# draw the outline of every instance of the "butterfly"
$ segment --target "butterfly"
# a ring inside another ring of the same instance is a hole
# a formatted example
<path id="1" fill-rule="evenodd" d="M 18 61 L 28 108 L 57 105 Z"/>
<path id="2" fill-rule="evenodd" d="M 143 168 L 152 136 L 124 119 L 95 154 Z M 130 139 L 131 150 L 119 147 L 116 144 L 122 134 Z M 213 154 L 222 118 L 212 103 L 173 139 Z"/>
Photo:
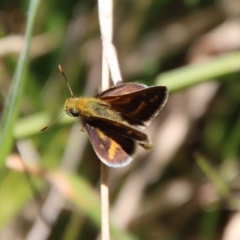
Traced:
<path id="1" fill-rule="evenodd" d="M 67 114 L 72 117 L 76 117 L 81 119 L 83 128 L 81 129 L 87 132 L 91 143 L 96 154 L 101 161 L 108 166 L 116 168 L 126 166 L 133 160 L 133 156 L 136 150 L 136 146 L 138 145 L 142 146 L 145 150 L 151 149 L 153 145 L 148 135 L 143 131 L 158 114 L 165 104 L 168 97 L 168 89 L 164 86 L 155 86 L 149 87 L 145 85 L 137 83 L 124 83 L 110 88 L 106 90 L 94 97 L 74 97 L 73 93 L 60 65 L 59 68 L 64 77 L 67 82 L 71 97 L 66 100 L 64 107 Z M 44 130 L 48 127 L 46 127 L 41 130 Z"/>

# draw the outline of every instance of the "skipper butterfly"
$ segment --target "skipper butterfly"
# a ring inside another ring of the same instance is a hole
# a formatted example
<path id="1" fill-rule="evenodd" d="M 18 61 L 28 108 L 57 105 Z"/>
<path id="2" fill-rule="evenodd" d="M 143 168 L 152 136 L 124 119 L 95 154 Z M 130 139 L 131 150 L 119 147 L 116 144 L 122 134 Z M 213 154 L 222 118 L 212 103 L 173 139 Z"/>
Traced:
<path id="1" fill-rule="evenodd" d="M 157 86 L 147 87 L 146 85 L 135 83 L 126 83 L 112 87 L 94 97 L 74 97 L 72 91 L 61 66 L 59 66 L 59 70 L 63 75 L 68 85 L 71 95 L 72 96 L 65 101 L 65 111 L 70 116 L 80 118 L 83 126 L 83 130 L 87 132 L 94 150 L 96 154 L 103 163 L 110 167 L 122 167 L 128 165 L 133 159 L 133 155 L 138 144 L 147 150 L 151 149 L 153 145 L 148 135 L 142 130 L 149 125 L 166 103 L 168 96 L 167 88 L 163 86 Z M 46 126 L 42 131 L 46 129 Z"/>

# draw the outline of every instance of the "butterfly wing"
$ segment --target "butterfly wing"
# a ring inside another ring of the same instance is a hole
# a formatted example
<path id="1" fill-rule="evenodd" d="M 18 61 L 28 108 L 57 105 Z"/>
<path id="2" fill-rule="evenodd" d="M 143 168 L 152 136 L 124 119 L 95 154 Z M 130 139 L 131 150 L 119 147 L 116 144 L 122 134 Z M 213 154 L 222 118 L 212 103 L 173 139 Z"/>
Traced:
<path id="1" fill-rule="evenodd" d="M 133 160 L 132 156 L 135 151 L 136 145 L 137 143 L 146 149 L 150 148 L 153 146 L 147 134 L 141 131 L 138 127 L 148 125 L 151 121 L 158 113 L 164 105 L 167 99 L 167 88 L 159 86 L 149 88 L 145 85 L 133 83 L 123 84 L 109 89 L 97 96 L 97 97 L 106 102 L 106 106 L 119 113 L 126 122 L 122 121 L 114 120 L 105 117 L 101 117 L 101 114 L 84 118 L 83 122 L 93 147 L 97 155 L 103 163 L 110 167 L 121 167 L 128 164 Z M 136 125 L 137 127 L 131 126 Z"/>
<path id="2" fill-rule="evenodd" d="M 111 131 L 126 138 L 131 139 L 138 142 L 140 145 L 146 149 L 150 149 L 153 145 L 150 140 L 147 134 L 146 134 L 140 130 L 132 126 L 127 125 L 121 122 L 119 122 L 109 119 L 98 116 L 99 117 L 94 117 L 88 118 L 87 122 L 94 126 L 98 127 L 102 130 L 108 133 L 110 131 Z"/>
<path id="3" fill-rule="evenodd" d="M 134 83 L 124 83 L 110 88 L 104 91 L 97 96 L 97 97 L 108 96 L 113 96 L 124 95 L 128 93 L 135 92 L 149 87 L 147 86 L 142 84 Z"/>
<path id="4" fill-rule="evenodd" d="M 117 168 L 118 167 L 122 167 L 128 165 L 133 159 L 132 155 L 134 154 L 136 147 L 136 142 L 133 140 L 125 137 L 114 132 L 110 130 L 107 131 L 107 133 L 98 127 L 96 127 L 86 122 L 85 127 L 88 134 L 92 145 L 97 155 L 102 162 L 108 166 Z"/>
<path id="5" fill-rule="evenodd" d="M 100 98 L 108 103 L 113 109 L 121 114 L 123 118 L 131 124 L 136 125 L 149 125 L 152 120 L 159 112 L 165 104 L 167 100 L 168 95 L 167 88 L 162 86 L 155 86 L 147 88 L 140 84 L 126 84 L 127 92 L 128 93 L 124 93 L 124 84 L 108 90 L 104 92 L 100 95 Z M 121 95 L 117 95 L 118 92 Z M 128 87 L 130 87 L 130 92 Z"/>

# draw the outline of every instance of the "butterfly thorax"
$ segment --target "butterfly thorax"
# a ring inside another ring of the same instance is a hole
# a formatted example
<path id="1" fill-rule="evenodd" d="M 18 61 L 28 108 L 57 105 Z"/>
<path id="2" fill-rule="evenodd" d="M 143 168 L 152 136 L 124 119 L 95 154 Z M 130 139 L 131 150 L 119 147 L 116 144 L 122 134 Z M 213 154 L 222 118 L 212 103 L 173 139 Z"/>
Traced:
<path id="1" fill-rule="evenodd" d="M 119 121 L 124 122 L 125 122 L 122 118 L 118 112 L 114 111 L 108 103 L 98 98 L 68 98 L 65 102 L 65 110 L 68 115 L 72 117 L 82 117 L 83 119 L 98 118 L 104 118 L 112 120 L 119 122 Z"/>

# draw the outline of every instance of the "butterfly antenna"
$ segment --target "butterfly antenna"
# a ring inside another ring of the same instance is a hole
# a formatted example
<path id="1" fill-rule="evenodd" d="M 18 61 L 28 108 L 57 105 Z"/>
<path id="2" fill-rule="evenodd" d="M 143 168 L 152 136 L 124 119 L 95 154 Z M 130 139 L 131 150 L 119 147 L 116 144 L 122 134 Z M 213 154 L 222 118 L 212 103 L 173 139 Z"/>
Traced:
<path id="1" fill-rule="evenodd" d="M 59 70 L 63 76 L 67 84 L 69 90 L 72 97 L 74 97 L 73 92 L 69 83 L 65 74 L 61 65 L 59 64 L 58 66 Z"/>
<path id="2" fill-rule="evenodd" d="M 41 131 L 43 131 L 47 129 L 53 125 L 61 119 L 66 115 L 66 113 L 64 114 L 51 123 L 49 125 L 42 128 Z"/>

